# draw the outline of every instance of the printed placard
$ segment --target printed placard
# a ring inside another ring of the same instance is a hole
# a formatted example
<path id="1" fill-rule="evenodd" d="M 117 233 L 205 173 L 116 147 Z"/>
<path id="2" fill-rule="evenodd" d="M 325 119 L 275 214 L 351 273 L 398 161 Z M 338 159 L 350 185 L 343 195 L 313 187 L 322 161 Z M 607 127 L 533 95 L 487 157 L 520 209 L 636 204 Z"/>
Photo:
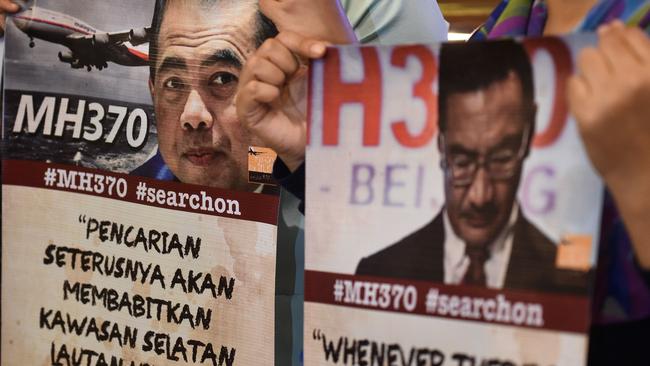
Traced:
<path id="1" fill-rule="evenodd" d="M 603 186 L 590 164 L 566 104 L 566 80 L 572 72 L 577 51 L 594 41 L 593 34 L 566 38 L 548 38 L 480 43 L 383 47 L 343 47 L 330 49 L 324 60 L 312 63 L 310 91 L 311 120 L 308 150 L 305 300 L 305 363 L 311 365 L 479 365 L 585 365 L 589 323 L 589 296 L 598 238 Z M 330 167 L 336 163 L 336 175 Z"/>
<path id="2" fill-rule="evenodd" d="M 275 359 L 276 250 L 279 199 L 277 187 L 249 180 L 249 148 L 255 142 L 237 121 L 234 104 L 237 77 L 246 58 L 255 51 L 254 36 L 231 34 L 244 28 L 235 26 L 257 15 L 257 9 L 241 2 L 170 2 L 158 9 L 155 1 L 117 1 L 43 0 L 27 4 L 24 9 L 7 20 L 3 111 L 2 214 L 2 297 L 1 364 L 9 366 L 30 365 L 263 365 Z M 202 30 L 219 28 L 235 42 L 186 42 Z M 241 17 L 228 16 L 236 11 Z"/>

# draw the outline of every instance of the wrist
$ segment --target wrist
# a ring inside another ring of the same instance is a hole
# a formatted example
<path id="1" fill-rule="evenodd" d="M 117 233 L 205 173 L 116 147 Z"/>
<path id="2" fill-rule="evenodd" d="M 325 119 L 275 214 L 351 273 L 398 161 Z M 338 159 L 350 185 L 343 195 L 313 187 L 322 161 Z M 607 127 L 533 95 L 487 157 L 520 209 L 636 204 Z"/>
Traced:
<path id="1" fill-rule="evenodd" d="M 289 171 L 293 173 L 294 172 L 304 163 L 305 159 L 305 158 L 304 154 L 278 154 L 278 156 L 289 170 Z"/>
<path id="2" fill-rule="evenodd" d="M 650 220 L 650 172 L 643 169 L 636 169 L 632 177 L 604 177 L 605 183 L 613 196 L 621 213 L 625 212 L 632 216 L 645 215 Z"/>
<path id="3" fill-rule="evenodd" d="M 635 251 L 640 266 L 646 270 L 650 270 L 650 226 L 647 225 L 650 220 L 650 174 L 647 172 L 640 173 L 632 179 L 615 181 L 610 179 L 607 183 L 623 221 Z"/>

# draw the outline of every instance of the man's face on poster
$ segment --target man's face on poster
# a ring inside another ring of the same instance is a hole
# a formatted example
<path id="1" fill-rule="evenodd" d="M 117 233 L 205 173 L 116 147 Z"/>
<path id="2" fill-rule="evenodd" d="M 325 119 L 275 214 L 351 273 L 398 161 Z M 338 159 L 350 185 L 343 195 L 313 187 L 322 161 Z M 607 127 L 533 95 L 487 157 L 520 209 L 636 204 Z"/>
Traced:
<path id="1" fill-rule="evenodd" d="M 158 37 L 158 55 L 155 66 L 156 72 L 150 83 L 155 109 L 157 123 L 159 150 L 165 162 L 177 178 L 183 182 L 230 189 L 246 189 L 248 180 L 247 153 L 252 137 L 240 126 L 236 113 L 234 99 L 242 66 L 255 49 L 255 39 L 257 8 L 256 1 L 248 0 L 233 1 L 219 1 L 207 6 L 198 1 L 170 1 L 167 6 Z"/>
<path id="2" fill-rule="evenodd" d="M 514 72 L 510 72 L 506 79 L 495 82 L 483 89 L 467 92 L 450 94 L 447 99 L 447 111 L 446 130 L 441 134 L 440 142 L 445 170 L 445 183 L 446 207 L 449 219 L 455 233 L 469 245 L 488 245 L 493 242 L 507 224 L 513 207 L 520 179 L 523 161 L 528 151 L 530 137 L 533 132 L 535 111 L 533 101 L 524 101 L 520 79 Z"/>

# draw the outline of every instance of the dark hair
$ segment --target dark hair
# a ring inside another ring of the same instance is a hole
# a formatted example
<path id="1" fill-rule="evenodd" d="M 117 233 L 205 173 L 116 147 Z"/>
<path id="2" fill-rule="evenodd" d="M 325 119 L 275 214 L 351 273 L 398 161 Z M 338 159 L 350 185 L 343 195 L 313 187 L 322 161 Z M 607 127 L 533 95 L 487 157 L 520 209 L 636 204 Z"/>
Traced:
<path id="1" fill-rule="evenodd" d="M 156 0 L 150 33 L 149 50 L 150 79 L 155 80 L 155 68 L 158 55 L 158 38 L 166 9 L 168 3 L 175 0 Z M 258 9 L 255 20 L 257 27 L 256 32 L 252 36 L 255 46 L 259 47 L 265 40 L 276 36 L 278 32 L 276 27 L 269 18 L 268 18 Z M 202 6 L 207 8 L 211 8 L 218 2 L 223 0 L 193 0 L 199 1 Z"/>
<path id="2" fill-rule="evenodd" d="M 513 70 L 521 82 L 525 106 L 534 107 L 534 89 L 531 63 L 526 51 L 520 43 L 510 40 L 502 40 L 500 41 L 456 43 L 443 44 L 440 51 L 439 84 L 439 128 L 442 133 L 446 130 L 447 110 L 447 98 L 454 93 L 465 93 L 484 89 L 497 82 L 505 80 Z"/>

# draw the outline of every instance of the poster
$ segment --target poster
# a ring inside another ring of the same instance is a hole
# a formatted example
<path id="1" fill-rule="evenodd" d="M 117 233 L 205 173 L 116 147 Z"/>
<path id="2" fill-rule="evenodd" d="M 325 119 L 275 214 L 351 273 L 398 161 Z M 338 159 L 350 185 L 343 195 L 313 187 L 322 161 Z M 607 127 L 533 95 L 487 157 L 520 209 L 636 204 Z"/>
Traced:
<path id="1" fill-rule="evenodd" d="M 41 0 L 8 20 L 3 103 L 2 210 L 2 300 L 1 365 L 263 365 L 274 359 L 276 246 L 279 202 L 277 187 L 263 183 L 272 152 L 262 149 L 238 126 L 233 101 L 237 78 L 246 57 L 254 51 L 255 37 L 241 37 L 230 43 L 204 30 L 244 31 L 234 23 L 257 16 L 256 9 L 237 3 L 220 4 L 229 15 L 238 10 L 240 18 L 226 17 L 201 2 L 174 2 L 164 8 L 155 8 L 155 1 L 106 1 Z M 246 47 L 238 48 L 238 41 L 246 42 Z"/>
<path id="2" fill-rule="evenodd" d="M 586 365 L 589 321 L 589 298 L 597 251 L 603 186 L 590 164 L 566 104 L 566 81 L 573 71 L 578 50 L 595 42 L 593 35 L 482 43 L 380 47 L 344 47 L 331 49 L 323 60 L 313 63 L 310 78 L 310 124 L 307 155 L 305 314 L 305 365 L 401 365 L 467 366 L 482 365 Z"/>

